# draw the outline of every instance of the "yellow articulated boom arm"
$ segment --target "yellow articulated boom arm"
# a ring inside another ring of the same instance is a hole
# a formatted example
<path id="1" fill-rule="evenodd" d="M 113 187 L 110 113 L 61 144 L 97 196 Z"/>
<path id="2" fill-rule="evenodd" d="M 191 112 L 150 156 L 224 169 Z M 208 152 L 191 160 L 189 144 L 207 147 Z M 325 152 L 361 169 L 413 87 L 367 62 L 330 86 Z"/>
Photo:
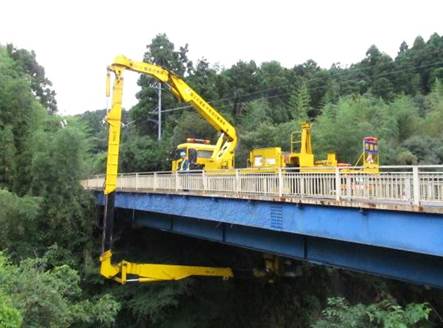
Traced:
<path id="1" fill-rule="evenodd" d="M 216 110 L 205 101 L 180 78 L 171 72 L 161 67 L 147 63 L 132 61 L 123 56 L 117 56 L 112 64 L 108 68 L 106 91 L 108 97 L 110 93 L 110 73 L 114 73 L 114 82 L 112 96 L 112 104 L 106 119 L 109 125 L 108 138 L 108 148 L 105 185 L 104 189 L 105 205 L 103 223 L 103 232 L 100 273 L 105 277 L 123 284 L 134 281 L 143 282 L 148 282 L 183 279 L 192 276 L 213 276 L 227 279 L 233 277 L 232 269 L 228 268 L 220 268 L 192 266 L 153 264 L 141 264 L 124 261 L 117 264 L 112 264 L 112 239 L 114 216 L 115 193 L 117 185 L 121 123 L 123 80 L 123 71 L 129 70 L 149 75 L 169 86 L 172 93 L 180 100 L 190 104 L 215 128 L 222 133 L 218 143 L 219 148 L 216 155 L 222 160 L 232 158 L 232 153 L 237 143 L 236 131 Z"/>
<path id="2" fill-rule="evenodd" d="M 224 279 L 228 279 L 233 277 L 233 271 L 229 268 L 222 268 L 198 266 L 170 265 L 162 264 L 147 264 L 131 263 L 126 261 L 122 261 L 117 264 L 112 264 L 111 261 L 112 253 L 109 251 L 101 256 L 101 267 L 100 271 L 101 275 L 109 279 L 112 279 L 122 284 L 126 284 L 128 282 L 154 282 L 172 280 L 179 280 L 194 276 L 204 276 L 221 277 Z"/>
<path id="3" fill-rule="evenodd" d="M 167 85 L 172 93 L 179 101 L 190 104 L 206 121 L 221 134 L 216 144 L 216 148 L 213 153 L 212 159 L 219 163 L 223 163 L 220 168 L 233 168 L 234 164 L 234 154 L 238 141 L 236 130 L 218 111 L 207 102 L 196 92 L 181 78 L 172 72 L 160 66 L 148 63 L 133 61 L 124 56 L 120 55 L 115 58 L 113 63 L 109 68 L 110 71 L 121 71 L 125 69 L 148 75 Z"/>

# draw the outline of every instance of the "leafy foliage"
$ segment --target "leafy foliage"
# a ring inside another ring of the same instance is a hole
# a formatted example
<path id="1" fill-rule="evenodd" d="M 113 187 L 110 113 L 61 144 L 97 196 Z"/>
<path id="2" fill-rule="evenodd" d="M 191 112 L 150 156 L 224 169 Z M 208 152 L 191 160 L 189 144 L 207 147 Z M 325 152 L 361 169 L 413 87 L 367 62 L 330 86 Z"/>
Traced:
<path id="1" fill-rule="evenodd" d="M 41 212 L 40 205 L 41 199 L 29 196 L 20 197 L 6 190 L 0 190 L 0 208 L 3 208 L 0 212 L 0 224 L 2 228 L 0 231 L 0 249 L 4 250 L 7 249 L 10 254 L 18 257 L 31 256 L 31 245 L 35 246 L 37 237 L 36 233 L 38 224 L 37 219 Z"/>
<path id="2" fill-rule="evenodd" d="M 420 322 L 428 319 L 431 308 L 426 304 L 408 304 L 405 308 L 396 304 L 389 300 L 382 301 L 378 303 L 367 305 L 362 304 L 350 305 L 342 298 L 328 298 L 328 306 L 322 313 L 323 318 L 316 322 L 312 328 L 356 328 L 373 327 L 396 328 L 403 328 L 412 327 Z"/>
<path id="3" fill-rule="evenodd" d="M 44 215 L 40 219 L 40 229 L 46 233 L 42 236 L 49 246 L 56 241 L 60 245 L 73 251 L 81 249 L 90 238 L 91 234 L 91 224 L 87 219 L 88 215 L 92 210 L 92 200 L 79 184 L 82 176 L 82 165 L 85 152 L 83 143 L 84 139 L 80 131 L 73 128 L 67 127 L 51 134 L 45 133 L 36 136 L 33 158 L 31 164 L 31 173 L 33 177 L 30 188 L 30 193 L 43 198 L 42 208 Z M 65 231 L 61 236 L 60 231 Z"/>
<path id="4" fill-rule="evenodd" d="M 90 195 L 81 188 L 80 181 L 86 171 L 84 164 L 88 149 L 88 138 L 80 126 L 73 124 L 64 127 L 60 124 L 61 118 L 55 115 L 55 99 L 51 100 L 54 95 L 49 89 L 50 83 L 44 76 L 44 69 L 36 62 L 34 53 L 11 47 L 5 48 L 0 46 L 0 188 L 0 223 L 2 227 L 0 234 L 0 250 L 9 254 L 0 254 L 0 296 L 1 300 L 0 321 L 2 326 L 53 327 L 112 325 L 119 309 L 119 303 L 109 295 L 91 296 L 80 288 L 80 271 L 84 274 L 87 269 L 93 243 L 92 233 L 93 201 Z"/>
<path id="5" fill-rule="evenodd" d="M 6 48 L 9 56 L 13 59 L 25 74 L 30 78 L 31 84 L 31 88 L 36 97 L 44 108 L 50 113 L 55 113 L 57 110 L 57 103 L 55 98 L 56 94 L 52 87 L 52 83 L 45 75 L 45 70 L 37 61 L 35 52 L 24 49 L 17 49 L 12 44 L 8 44 Z"/>
<path id="6" fill-rule="evenodd" d="M 119 305 L 108 294 L 95 300 L 80 301 L 81 291 L 79 284 L 80 280 L 78 273 L 67 265 L 49 267 L 45 258 L 37 259 L 27 259 L 22 261 L 17 265 L 10 264 L 3 253 L 0 257 L 0 292 L 9 295 L 14 311 L 9 310 L 9 320 L 21 321 L 19 317 L 23 316 L 23 325 L 27 327 L 68 327 L 81 323 L 90 324 L 95 323 L 106 326 L 111 324 L 119 309 Z M 107 315 L 102 315 L 105 310 Z"/>
<path id="7" fill-rule="evenodd" d="M 2 293 L 0 293 L 0 326 L 6 328 L 17 328 L 22 326 L 23 319 L 21 314 L 19 310 L 13 307 L 12 303 L 9 297 Z"/>

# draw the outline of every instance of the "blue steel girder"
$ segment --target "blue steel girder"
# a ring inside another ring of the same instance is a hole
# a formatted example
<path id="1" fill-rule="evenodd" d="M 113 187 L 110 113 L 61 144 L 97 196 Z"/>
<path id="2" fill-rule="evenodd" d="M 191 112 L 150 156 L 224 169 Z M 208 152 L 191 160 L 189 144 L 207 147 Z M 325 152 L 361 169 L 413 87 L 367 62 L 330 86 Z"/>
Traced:
<path id="1" fill-rule="evenodd" d="M 182 217 L 135 211 L 121 211 L 118 216 L 124 218 L 130 216 L 135 224 L 155 229 L 222 243 L 230 245 L 278 255 L 298 260 L 303 260 L 318 264 L 331 266 L 378 275 L 399 280 L 443 288 L 443 258 L 439 257 L 351 243 L 301 235 L 228 224 L 189 218 L 185 221 Z"/>
<path id="2" fill-rule="evenodd" d="M 124 192 L 116 195 L 116 207 L 120 208 L 178 216 L 184 219 L 191 218 L 263 229 L 348 242 L 438 256 L 443 256 L 443 239 L 441 235 L 443 228 L 443 215 L 413 212 L 378 210 L 287 203 L 251 200 L 166 194 Z M 98 194 L 98 202 L 103 205 L 103 196 Z"/>
<path id="3" fill-rule="evenodd" d="M 443 271 L 442 242 L 438 235 L 442 229 L 443 219 L 442 215 L 372 210 L 361 211 L 357 209 L 311 205 L 298 206 L 294 204 L 176 195 L 125 193 L 117 194 L 116 203 L 119 219 L 131 218 L 136 224 L 156 229 L 274 254 L 301 260 L 384 276 L 410 282 L 443 288 Z M 97 194 L 98 204 L 103 204 L 103 195 Z"/>

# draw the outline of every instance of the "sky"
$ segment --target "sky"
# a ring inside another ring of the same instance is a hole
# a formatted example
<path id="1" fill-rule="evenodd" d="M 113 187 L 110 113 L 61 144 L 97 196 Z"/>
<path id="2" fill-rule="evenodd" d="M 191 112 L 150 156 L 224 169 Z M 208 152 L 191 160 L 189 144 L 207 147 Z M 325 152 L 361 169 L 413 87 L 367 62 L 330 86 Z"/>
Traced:
<path id="1" fill-rule="evenodd" d="M 106 67 L 118 53 L 136 60 L 141 60 L 148 44 L 158 33 L 165 33 L 176 46 L 189 45 L 189 57 L 194 61 L 203 57 L 211 63 L 227 67 L 241 60 L 254 60 L 258 63 L 275 60 L 288 68 L 312 58 L 322 67 L 328 68 L 333 63 L 339 62 L 344 66 L 361 60 L 370 45 L 375 44 L 378 48 L 391 56 L 395 56 L 402 41 L 412 44 L 416 36 L 421 35 L 426 41 L 433 32 L 443 34 L 443 1 L 439 0 L 334 0 L 276 0 L 272 1 L 250 0 L 196 0 L 140 1 L 132 0 L 110 1 L 2 0 L 0 19 L 0 44 L 13 43 L 16 47 L 30 49 L 36 52 L 38 62 L 45 67 L 47 77 L 53 82 L 60 114 L 64 115 L 105 108 L 108 103 L 105 97 L 105 79 Z M 123 106 L 128 109 L 136 103 L 137 73 L 128 72 L 125 76 Z"/>

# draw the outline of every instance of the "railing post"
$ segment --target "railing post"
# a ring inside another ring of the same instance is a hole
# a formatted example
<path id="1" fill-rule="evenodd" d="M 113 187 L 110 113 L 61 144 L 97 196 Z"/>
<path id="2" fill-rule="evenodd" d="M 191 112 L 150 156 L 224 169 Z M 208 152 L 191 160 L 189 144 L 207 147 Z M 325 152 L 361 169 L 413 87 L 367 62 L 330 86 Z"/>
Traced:
<path id="1" fill-rule="evenodd" d="M 418 166 L 413 166 L 413 205 L 419 206 L 420 204 L 420 186 L 419 171 Z"/>
<path id="2" fill-rule="evenodd" d="M 338 166 L 335 169 L 335 174 L 336 196 L 336 201 L 340 201 L 341 197 L 341 181 L 340 170 Z"/>
<path id="3" fill-rule="evenodd" d="M 282 197 L 283 193 L 283 180 L 282 171 L 280 167 L 279 166 L 278 173 L 278 191 L 279 197 Z"/>
<path id="4" fill-rule="evenodd" d="M 349 200 L 351 200 L 352 199 L 354 195 L 352 187 L 352 183 L 351 179 L 352 179 L 348 174 L 346 177 L 346 188 L 345 197 Z"/>
<path id="5" fill-rule="evenodd" d="M 207 188 L 207 184 L 206 175 L 204 170 L 202 170 L 202 179 L 203 191 L 206 192 Z"/>
<path id="6" fill-rule="evenodd" d="M 157 172 L 154 172 L 153 175 L 153 190 L 155 191 L 157 188 L 158 183 L 157 178 Z"/>
<path id="7" fill-rule="evenodd" d="M 305 194 L 305 175 L 299 169 L 298 174 L 300 181 L 300 198 L 303 198 Z"/>
<path id="8" fill-rule="evenodd" d="M 177 170 L 175 173 L 175 191 L 178 191 L 179 187 L 179 178 Z"/>
<path id="9" fill-rule="evenodd" d="M 237 193 L 240 193 L 241 189 L 241 185 L 240 181 L 239 170 L 237 169 L 235 169 L 235 189 Z"/>
<path id="10" fill-rule="evenodd" d="M 405 178 L 404 187 L 405 191 L 404 192 L 405 196 L 404 197 L 406 201 L 411 201 L 413 198 L 413 192 L 411 189 L 411 178 L 412 177 L 408 176 Z"/>
<path id="11" fill-rule="evenodd" d="M 138 188 L 138 181 L 139 173 L 136 173 L 135 176 L 135 189 L 137 192 Z"/>

